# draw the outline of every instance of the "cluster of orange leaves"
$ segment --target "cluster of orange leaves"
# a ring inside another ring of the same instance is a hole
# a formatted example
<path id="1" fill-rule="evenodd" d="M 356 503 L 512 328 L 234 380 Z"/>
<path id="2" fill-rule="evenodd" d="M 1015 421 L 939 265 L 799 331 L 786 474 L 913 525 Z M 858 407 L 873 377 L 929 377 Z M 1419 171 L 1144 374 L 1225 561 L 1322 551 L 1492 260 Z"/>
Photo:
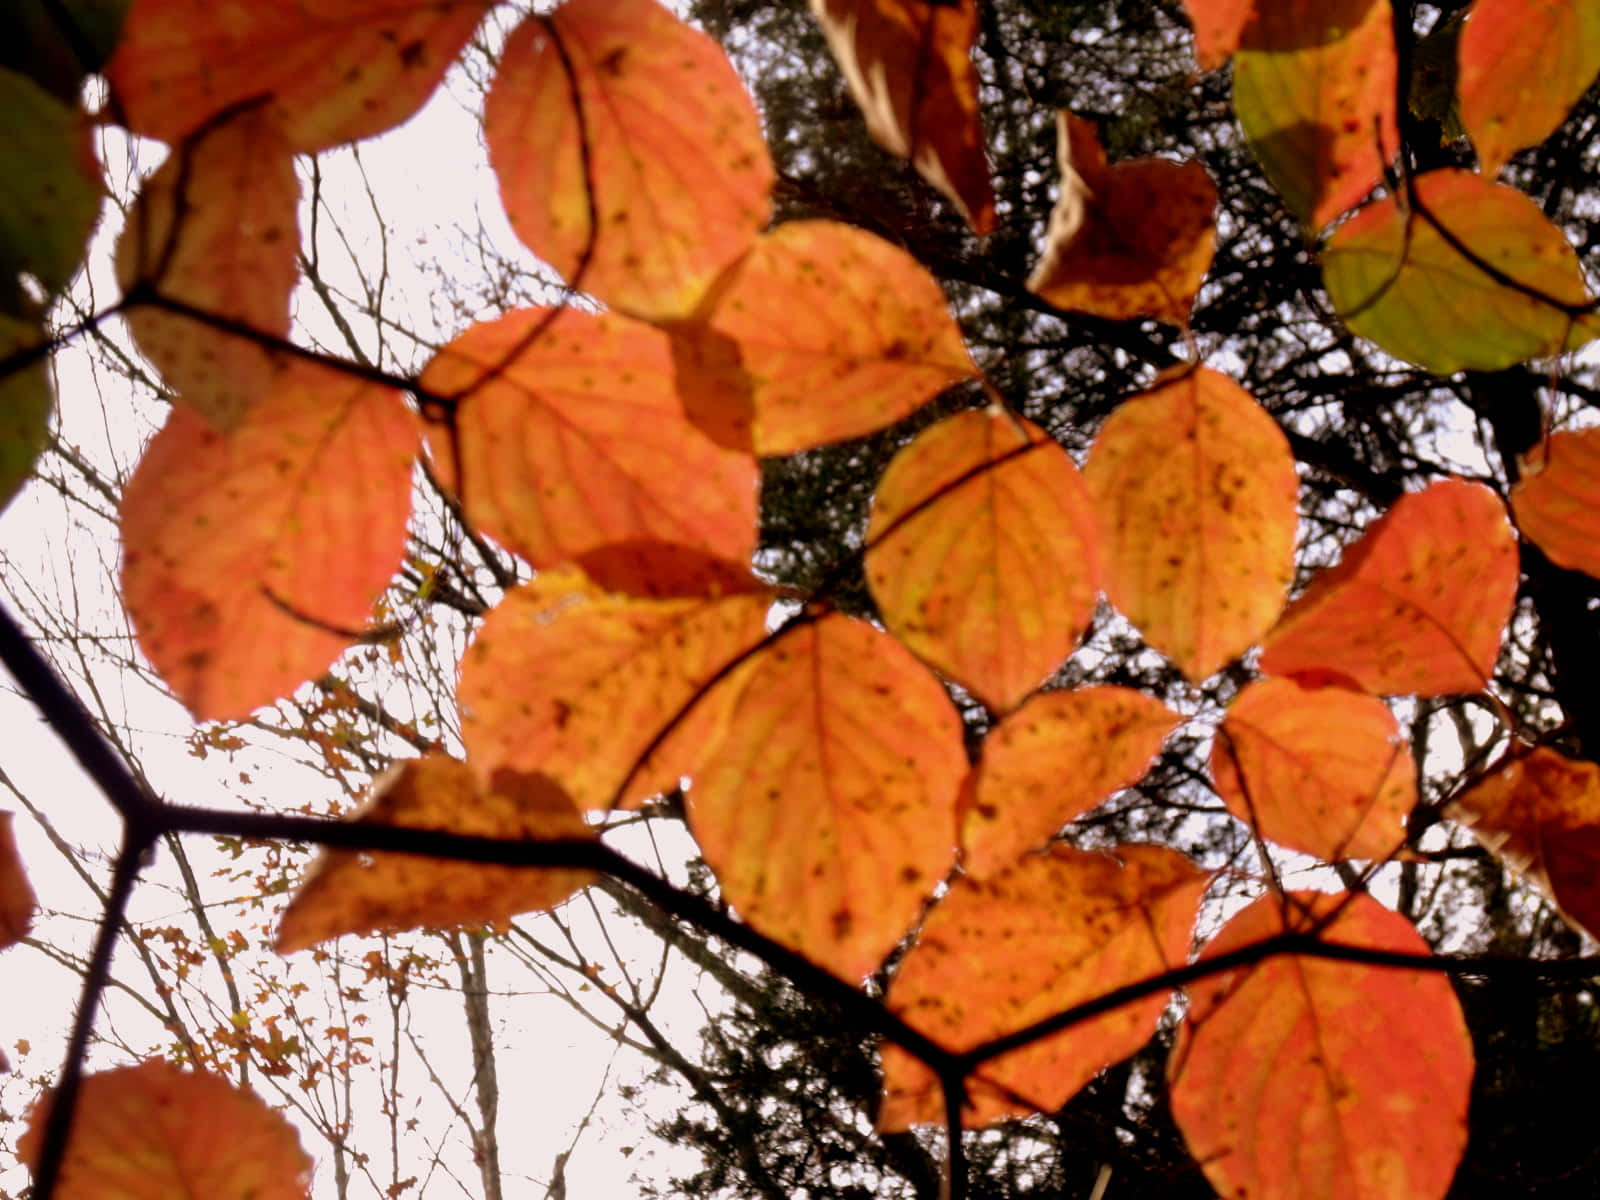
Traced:
<path id="1" fill-rule="evenodd" d="M 1183 718 L 1150 696 L 1121 687 L 1038 691 L 1076 647 L 1102 596 L 1196 683 L 1259 645 L 1261 675 L 1228 708 L 1210 762 L 1216 794 L 1259 837 L 1323 860 L 1394 858 L 1417 799 L 1410 753 L 1383 698 L 1479 692 L 1488 684 L 1518 583 L 1517 529 L 1560 563 L 1597 574 L 1598 441 L 1586 432 L 1551 436 L 1507 508 L 1488 486 L 1449 478 L 1402 499 L 1288 606 L 1297 528 L 1296 462 L 1275 419 L 1225 374 L 1195 362 L 1120 404 L 1083 465 L 999 400 L 935 423 L 894 458 L 873 499 L 864 568 L 885 629 L 812 600 L 770 632 L 777 593 L 753 576 L 760 460 L 882 430 L 957 383 L 982 382 L 936 281 L 900 248 L 828 220 L 769 225 L 773 172 L 754 105 L 719 47 L 652 0 L 568 0 L 510 35 L 485 105 L 485 141 L 512 227 L 530 249 L 606 310 L 522 309 L 472 326 L 438 352 L 406 393 L 287 347 L 298 243 L 295 158 L 389 129 L 421 105 L 478 24 L 488 2 L 261 4 L 233 12 L 194 0 L 137 0 L 107 72 L 119 119 L 174 151 L 145 183 L 116 250 L 131 332 L 177 401 L 126 488 L 122 511 L 124 597 L 145 655 L 199 720 L 238 719 L 321 673 L 351 642 L 404 558 L 417 455 L 457 494 L 466 520 L 534 568 L 485 616 L 460 670 L 466 761 L 440 755 L 400 764 L 357 820 L 513 838 L 592 838 L 588 819 L 688 781 L 689 825 L 727 900 L 748 923 L 851 982 L 878 968 L 947 880 L 889 986 L 888 1007 L 958 1052 L 1188 962 L 1208 872 L 1164 846 L 1086 853 L 1056 841 L 1060 829 L 1142 775 Z M 1352 329 L 1432 371 L 1497 367 L 1574 346 L 1594 332 L 1575 252 L 1528 198 L 1492 178 L 1511 153 L 1551 132 L 1600 66 L 1593 6 L 1478 0 L 1462 34 L 1459 105 L 1483 167 L 1407 179 L 1364 207 L 1397 154 L 1395 56 L 1388 0 L 1187 0 L 1202 67 L 1232 59 L 1237 115 L 1270 178 L 1322 248 L 1329 295 Z M 1225 1196 L 1443 1195 L 1465 1143 L 1472 1047 L 1443 975 L 1283 956 L 1193 983 L 1170 1071 L 1174 1113 L 1202 1168 Z M 1060 309 L 1185 324 L 1213 252 L 1215 191 L 1199 163 L 1108 163 L 1091 123 L 1060 114 L 1061 192 L 1030 288 Z M 996 225 L 972 64 L 975 0 L 812 0 L 875 140 L 913 164 L 981 234 Z M 304 1157 L 269 1113 L 239 1111 L 221 1082 L 149 1065 L 90 1078 L 60 1195 L 87 1195 L 155 1121 L 174 1171 L 213 1196 L 301 1194 Z M 584 874 L 330 852 L 283 916 L 281 950 L 347 933 L 493 921 L 562 902 Z M 1600 772 L 1541 749 L 1508 759 L 1451 809 L 1596 929 L 1600 902 L 1584 883 L 1600 823 Z M 1170 999 L 1159 991 L 991 1060 L 968 1081 L 967 1124 L 1060 1106 L 1098 1071 L 1147 1042 Z M 1289 931 L 1376 950 L 1428 953 L 1415 929 L 1365 894 L 1266 893 L 1210 938 L 1201 959 Z M 907 1051 L 885 1047 L 883 1129 L 945 1119 L 938 1080 Z M 0 933 L 18 937 L 32 904 L 7 838 L 0 855 Z M 973 766 L 945 682 L 956 682 L 997 717 Z M 1576 49 L 1559 72 L 1511 48 L 1534 44 L 1531 28 Z"/>

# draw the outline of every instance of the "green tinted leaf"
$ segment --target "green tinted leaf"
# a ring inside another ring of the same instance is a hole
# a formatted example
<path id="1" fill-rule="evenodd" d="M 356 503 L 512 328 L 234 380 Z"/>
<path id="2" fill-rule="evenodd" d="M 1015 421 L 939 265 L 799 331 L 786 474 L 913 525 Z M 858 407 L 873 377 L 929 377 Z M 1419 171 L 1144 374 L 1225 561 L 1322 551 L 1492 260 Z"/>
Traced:
<path id="1" fill-rule="evenodd" d="M 44 363 L 40 361 L 19 369 L 0 366 L 0 510 L 10 501 L 30 474 L 35 461 L 47 443 L 49 422 L 53 407 L 53 395 Z M 28 323 L 0 314 L 0 365 L 13 355 L 43 340 L 43 334 Z"/>
<path id="2" fill-rule="evenodd" d="M 97 170 L 85 139 L 85 128 L 80 116 L 27 77 L 0 68 L 0 158 L 0 273 L 29 272 L 53 293 L 63 287 L 75 271 L 98 213 L 100 192 Z"/>
<path id="3" fill-rule="evenodd" d="M 128 0 L 59 0 L 55 4 L 39 0 L 9 0 L 0 13 L 0 66 L 28 76 L 69 105 L 76 102 L 85 75 L 99 70 L 114 49 L 128 5 Z"/>

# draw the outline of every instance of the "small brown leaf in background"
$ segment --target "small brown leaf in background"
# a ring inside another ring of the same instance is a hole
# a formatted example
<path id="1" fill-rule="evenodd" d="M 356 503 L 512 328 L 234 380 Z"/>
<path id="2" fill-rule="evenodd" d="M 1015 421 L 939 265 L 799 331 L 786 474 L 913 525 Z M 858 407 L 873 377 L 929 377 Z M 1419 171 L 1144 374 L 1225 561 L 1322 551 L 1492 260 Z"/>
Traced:
<path id="1" fill-rule="evenodd" d="M 12 825 L 13 813 L 0 811 L 0 950 L 13 945 L 28 934 L 37 905 L 36 897 L 28 880 L 16 844 Z"/>

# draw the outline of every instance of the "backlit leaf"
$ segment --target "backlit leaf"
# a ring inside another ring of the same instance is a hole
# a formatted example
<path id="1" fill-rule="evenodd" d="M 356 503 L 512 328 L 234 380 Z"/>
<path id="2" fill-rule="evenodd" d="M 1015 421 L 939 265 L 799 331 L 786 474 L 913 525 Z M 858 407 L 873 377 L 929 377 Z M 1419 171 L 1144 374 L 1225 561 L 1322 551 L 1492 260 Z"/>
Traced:
<path id="1" fill-rule="evenodd" d="M 996 410 L 960 414 L 935 424 L 894 458 L 876 490 L 868 531 L 867 579 L 888 627 L 903 643 L 1000 712 L 1009 710 L 1036 688 L 1071 652 L 1091 616 L 1099 588 L 1098 534 L 1089 494 L 1069 456 L 1034 424 Z"/>
<path id="2" fill-rule="evenodd" d="M 886 1001 L 890 1009 L 949 1049 L 961 1052 L 1123 986 L 1180 966 L 1187 958 L 1193 922 L 1209 876 L 1177 852 L 1157 846 L 1123 846 L 1108 854 L 1055 846 L 986 881 L 960 877 L 930 915 L 889 988 Z M 968 1080 L 968 1103 L 962 1123 L 971 1128 L 1013 1115 L 1057 1110 L 1103 1068 L 1126 1057 L 1150 1039 L 1171 995 L 1163 990 L 991 1060 Z M 882 1131 L 945 1120 L 943 1094 L 931 1070 L 891 1043 L 883 1048 L 885 1099 L 877 1122 Z"/>
<path id="3" fill-rule="evenodd" d="M 811 0 L 811 7 L 875 141 L 890 153 L 911 161 L 922 176 L 949 199 L 977 233 L 988 234 L 995 226 L 994 200 L 978 103 L 978 76 L 970 57 L 978 25 L 977 0 L 948 0 L 934 5 L 923 0 Z"/>
<path id="4" fill-rule="evenodd" d="M 703 726 L 712 705 L 698 701 L 684 721 L 686 709 L 715 674 L 763 639 L 770 594 L 746 588 L 743 594 L 646 599 L 606 590 L 571 566 L 541 571 L 531 582 L 510 591 L 487 615 L 462 663 L 458 693 L 469 760 L 484 776 L 501 767 L 540 772 L 557 781 L 583 809 L 607 809 L 650 747 L 676 721 L 681 744 L 697 745 L 706 735 Z M 623 799 L 634 800 L 675 786 L 692 765 L 660 754 L 637 777 Z"/>
<path id="5" fill-rule="evenodd" d="M 1263 679 L 1245 687 L 1230 706 L 1212 751 L 1210 771 L 1227 809 L 1266 839 L 1326 860 L 1390 858 L 1404 842 L 1406 818 L 1416 801 L 1415 766 L 1389 709 L 1376 697 L 1335 686 L 1309 686 L 1285 679 Z"/>
<path id="6" fill-rule="evenodd" d="M 1386 197 L 1358 213 L 1335 232 L 1323 256 L 1324 281 L 1335 307 L 1350 330 L 1373 340 L 1386 351 L 1443 376 L 1465 368 L 1492 371 L 1580 344 L 1600 331 L 1592 321 L 1579 322 L 1569 311 L 1590 301 L 1576 252 L 1529 196 L 1465 170 L 1444 169 L 1419 175 L 1413 184 L 1424 211 L 1403 212 L 1396 197 Z"/>
<path id="7" fill-rule="evenodd" d="M 1112 685 L 1040 693 L 994 727 L 983 743 L 983 758 L 968 783 L 961 809 L 960 834 L 966 873 L 985 878 L 1011 866 L 1025 852 L 1042 849 L 1059 829 L 1142 777 L 1181 718 L 1156 699 L 1135 690 Z"/>
<path id="8" fill-rule="evenodd" d="M 1484 176 L 1494 176 L 1515 151 L 1537 144 L 1557 129 L 1600 71 L 1600 8 L 1587 0 L 1476 0 L 1470 9 L 1459 43 L 1459 84 L 1461 117 L 1474 143 Z"/>
<path id="9" fill-rule="evenodd" d="M 1197 62 L 1203 69 L 1212 70 L 1222 66 L 1238 47 L 1243 30 L 1254 9 L 1255 0 L 1183 0 L 1183 6 L 1193 27 Z"/>
<path id="10" fill-rule="evenodd" d="M 950 385 L 978 375 L 937 282 L 908 253 L 860 229 L 830 220 L 788 222 L 767 233 L 716 289 L 706 322 L 683 330 L 678 344 L 681 391 L 689 416 L 719 442 L 767 456 L 783 455 L 876 431 L 901 419 Z"/>
<path id="11" fill-rule="evenodd" d="M 800 624 L 733 671 L 712 696 L 724 718 L 701 748 L 704 765 L 695 774 L 687 797 L 690 826 L 728 901 L 754 926 L 847 980 L 857 980 L 876 968 L 907 930 L 920 907 L 954 862 L 956 796 L 966 769 L 960 719 L 940 684 L 892 637 L 840 614 Z"/>
<path id="12" fill-rule="evenodd" d="M 1058 114 L 1058 155 L 1062 176 L 1059 195 L 1051 216 L 1043 255 L 1028 282 L 1029 289 L 1058 308 L 1086 312 L 1113 319 L 1153 316 L 1184 326 L 1214 251 L 1216 192 L 1203 166 L 1193 161 L 1177 163 L 1155 157 L 1108 166 L 1093 123 L 1063 111 Z"/>
<path id="13" fill-rule="evenodd" d="M 0 511 L 4 508 L 31 475 L 35 462 L 48 443 L 50 418 L 54 410 L 54 398 L 46 363 L 42 361 L 0 376 Z M 36 346 L 44 340 L 44 334 L 32 324 L 0 313 L 0 362 L 11 355 Z"/>
<path id="14" fill-rule="evenodd" d="M 71 278 L 80 263 L 99 210 L 102 189 L 99 168 L 90 146 L 88 123 L 80 111 L 66 105 L 24 75 L 0 67 L 0 128 L 7 130 L 0 142 L 0 287 L 20 272 L 33 275 L 50 294 L 59 291 Z"/>
<path id="15" fill-rule="evenodd" d="M 247 4 L 222 4 L 207 0 L 135 0 L 124 24 L 123 37 L 106 71 L 132 131 L 175 144 L 229 106 L 268 95 L 295 152 L 310 152 L 376 135 L 408 119 L 429 97 L 490 6 L 490 0 L 257 0 Z"/>
<path id="16" fill-rule="evenodd" d="M 78 101 L 86 73 L 99 71 L 116 46 L 129 0 L 9 0 L 4 9 L 6 37 L 0 40 L 0 66 L 27 75 L 60 100 L 70 105 Z"/>
<path id="17" fill-rule="evenodd" d="M 1243 30 L 1233 66 L 1233 93 L 1236 116 L 1265 173 L 1282 194 L 1289 208 L 1315 232 L 1355 205 L 1382 181 L 1384 169 L 1398 151 L 1396 65 L 1390 0 L 1277 0 L 1256 4 Z"/>
<path id="18" fill-rule="evenodd" d="M 446 477 L 460 469 L 463 506 L 469 521 L 542 569 L 623 542 L 656 542 L 703 551 L 712 557 L 743 564 L 755 547 L 758 468 L 750 455 L 716 446 L 686 419 L 675 386 L 671 346 L 665 333 L 617 314 L 524 309 L 475 325 L 440 351 L 423 372 L 421 385 L 433 393 L 460 396 L 454 449 L 446 426 L 428 426 L 434 461 Z"/>
<path id="19" fill-rule="evenodd" d="M 291 1124 L 253 1093 L 216 1074 L 183 1071 L 161 1060 L 84 1075 L 74 1111 L 72 1132 L 53 1195 L 58 1200 L 100 1200 L 124 1196 L 147 1200 L 304 1200 L 309 1197 L 312 1164 Z M 41 1151 L 52 1095 L 47 1095 L 31 1111 L 28 1128 L 18 1143 L 19 1157 L 33 1168 Z"/>
<path id="20" fill-rule="evenodd" d="M 653 0 L 567 0 L 550 15 L 528 18 L 509 38 L 485 106 L 485 136 L 507 214 L 517 235 L 570 283 L 623 311 L 652 320 L 688 316 L 717 275 L 747 249 L 768 221 L 774 174 L 753 102 L 719 46 Z"/>
<path id="21" fill-rule="evenodd" d="M 1467 1140 L 1466 1120 L 1473 1068 L 1472 1043 L 1458 1002 L 1446 975 L 1297 956 L 1281 956 L 1201 980 L 1189 988 L 1189 1006 L 1169 1070 L 1173 1113 L 1190 1149 L 1214 1187 L 1228 1200 L 1267 1197 L 1277 1200 L 1434 1200 L 1446 1194 Z M 1331 896 L 1300 891 L 1288 897 L 1293 915 L 1286 923 L 1278 897 L 1267 895 L 1233 918 L 1207 947 L 1202 960 L 1293 930 L 1309 930 L 1331 917 L 1319 934 L 1323 942 L 1422 955 L 1430 950 L 1408 921 L 1364 895 Z"/>
<path id="22" fill-rule="evenodd" d="M 1436 482 L 1422 492 L 1404 496 L 1347 551 L 1337 565 L 1320 573 L 1286 611 L 1265 641 L 1261 669 L 1268 674 L 1343 679 L 1373 694 L 1441 695 L 1481 690 L 1489 680 L 1520 577 L 1516 541 L 1498 496 L 1481 485 L 1452 479 Z"/>
<path id="23" fill-rule="evenodd" d="M 235 430 L 222 434 L 187 409 L 174 409 L 127 484 L 122 503 L 122 591 L 141 650 L 198 719 L 238 719 L 318 675 L 348 646 L 404 557 L 413 461 L 420 441 L 417 423 L 396 392 L 314 364 L 292 365 Z"/>
<path id="24" fill-rule="evenodd" d="M 345 934 L 395 933 L 419 928 L 502 923 L 521 913 L 552 908 L 592 881 L 592 872 L 569 868 L 499 866 L 404 854 L 330 849 L 320 852 L 282 916 L 275 947 L 284 955 Z M 441 754 L 395 764 L 374 783 L 367 803 L 348 819 L 358 823 L 519 840 L 584 839 L 594 836 L 563 789 L 543 775 L 498 769 L 482 784 L 467 764 Z"/>
<path id="25" fill-rule="evenodd" d="M 289 148 L 271 113 L 259 107 L 241 112 L 186 141 L 143 186 L 116 247 L 118 282 L 125 292 L 142 283 L 164 297 L 278 340 L 286 338 L 290 327 L 290 299 L 297 280 L 299 186 Z M 273 385 L 283 365 L 282 354 L 253 340 L 231 334 L 184 315 L 147 306 L 128 309 L 123 315 L 140 349 L 155 364 L 180 403 L 202 414 L 218 428 L 232 428 Z"/>
<path id="26" fill-rule="evenodd" d="M 1256 642 L 1278 616 L 1292 575 L 1298 483 L 1288 442 L 1272 418 L 1239 386 L 1218 372 L 1200 366 L 1121 404 L 1106 422 L 1092 447 L 1085 474 L 1100 517 L 1108 596 L 1190 679 L 1203 679 Z"/>
<path id="27" fill-rule="evenodd" d="M 1600 428 L 1555 432 L 1520 461 L 1520 478 L 1511 493 L 1510 502 L 1518 528 L 1557 565 L 1600 577 Z"/>
<path id="28" fill-rule="evenodd" d="M 36 897 L 29 882 L 16 845 L 12 823 L 13 813 L 0 811 L 0 950 L 18 942 L 29 933 L 37 905 Z"/>
<path id="29" fill-rule="evenodd" d="M 1509 757 L 1452 801 L 1445 815 L 1470 827 L 1481 843 L 1545 892 L 1571 921 L 1593 936 L 1600 930 L 1600 765 L 1566 758 L 1549 747 L 1534 747 Z"/>

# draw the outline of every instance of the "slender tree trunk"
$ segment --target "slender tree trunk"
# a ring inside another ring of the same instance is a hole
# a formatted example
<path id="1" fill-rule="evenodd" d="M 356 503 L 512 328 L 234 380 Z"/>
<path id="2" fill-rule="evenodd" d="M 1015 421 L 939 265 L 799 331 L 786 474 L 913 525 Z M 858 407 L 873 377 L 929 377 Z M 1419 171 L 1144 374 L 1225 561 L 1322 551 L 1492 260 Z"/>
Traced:
<path id="1" fill-rule="evenodd" d="M 483 934 L 450 935 L 461 980 L 461 990 L 473 1057 L 475 1094 L 479 1113 L 479 1129 L 475 1139 L 475 1157 L 483 1182 L 485 1200 L 502 1200 L 497 1131 L 498 1089 L 495 1053 L 489 1012 L 487 974 Z"/>

